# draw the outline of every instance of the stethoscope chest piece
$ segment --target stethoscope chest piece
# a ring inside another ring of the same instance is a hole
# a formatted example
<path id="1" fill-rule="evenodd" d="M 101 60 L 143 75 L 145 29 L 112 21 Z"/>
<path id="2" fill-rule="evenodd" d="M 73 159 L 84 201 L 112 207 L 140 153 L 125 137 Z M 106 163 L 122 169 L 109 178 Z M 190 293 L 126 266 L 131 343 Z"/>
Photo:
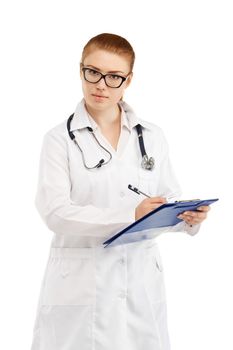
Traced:
<path id="1" fill-rule="evenodd" d="M 149 159 L 148 155 L 144 155 L 142 159 L 141 165 L 143 169 L 150 170 L 152 170 L 154 167 L 155 162 L 153 157 L 150 157 Z"/>

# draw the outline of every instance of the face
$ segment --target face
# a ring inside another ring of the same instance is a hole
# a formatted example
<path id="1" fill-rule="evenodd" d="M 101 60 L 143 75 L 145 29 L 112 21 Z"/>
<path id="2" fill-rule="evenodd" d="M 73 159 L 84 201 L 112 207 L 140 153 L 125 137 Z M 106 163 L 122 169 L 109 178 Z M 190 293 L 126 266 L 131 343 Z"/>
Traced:
<path id="1" fill-rule="evenodd" d="M 84 74 L 80 68 L 80 75 L 82 82 L 82 88 L 85 101 L 92 109 L 99 110 L 103 110 L 115 107 L 123 95 L 125 90 L 129 85 L 131 81 L 133 73 L 131 73 L 119 88 L 114 88 L 108 87 L 103 79 L 96 83 L 90 83 L 84 79 Z M 130 66 L 129 61 L 126 57 L 103 50 L 96 49 L 87 56 L 86 57 L 83 63 L 83 66 L 92 69 L 99 72 L 103 74 L 109 74 L 109 73 L 120 76 L 125 77 L 129 74 L 130 70 Z"/>

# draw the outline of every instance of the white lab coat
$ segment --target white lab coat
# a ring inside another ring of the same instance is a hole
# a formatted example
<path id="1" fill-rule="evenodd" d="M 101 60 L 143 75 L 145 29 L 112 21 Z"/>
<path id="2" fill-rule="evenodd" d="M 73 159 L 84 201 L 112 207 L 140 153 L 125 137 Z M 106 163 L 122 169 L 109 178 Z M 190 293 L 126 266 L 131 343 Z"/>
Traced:
<path id="1" fill-rule="evenodd" d="M 168 230 L 183 231 L 193 235 L 198 231 L 199 225 L 190 227 L 182 222 L 171 228 L 153 230 L 153 239 L 106 248 L 101 243 L 119 230 L 135 221 L 135 207 L 145 198 L 129 190 L 128 184 L 135 186 L 152 196 L 165 196 L 171 200 L 180 197 L 180 189 L 171 166 L 168 154 L 168 146 L 161 129 L 153 124 L 137 118 L 131 107 L 121 100 L 120 106 L 131 130 L 129 137 L 119 152 L 114 151 L 110 144 L 100 135 L 100 130 L 96 130 L 96 135 L 101 142 L 112 154 L 112 160 L 106 165 L 98 169 L 88 170 L 84 167 L 81 153 L 67 133 L 66 120 L 46 133 L 41 153 L 36 206 L 42 218 L 50 230 L 54 232 L 47 264 L 40 293 L 31 350 L 170 350 L 166 318 L 166 299 L 163 278 L 163 269 L 156 239 L 159 234 Z M 108 159 L 108 155 L 98 145 L 85 126 L 94 126 L 85 108 L 84 98 L 78 105 L 72 122 L 71 127 L 79 144 L 83 150 L 86 163 L 90 166 L 97 164 L 101 158 Z M 143 135 L 147 154 L 155 158 L 155 166 L 152 172 L 141 168 L 141 155 L 135 126 L 139 121 L 143 127 Z"/>

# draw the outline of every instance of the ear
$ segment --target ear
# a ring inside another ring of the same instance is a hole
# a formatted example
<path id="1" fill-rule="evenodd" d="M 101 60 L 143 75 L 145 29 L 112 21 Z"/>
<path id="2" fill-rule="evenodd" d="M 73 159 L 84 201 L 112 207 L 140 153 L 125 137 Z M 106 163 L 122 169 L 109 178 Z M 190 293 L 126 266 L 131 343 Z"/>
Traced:
<path id="1" fill-rule="evenodd" d="M 82 71 L 83 63 L 80 62 L 80 78 L 82 78 Z"/>
<path id="2" fill-rule="evenodd" d="M 127 79 L 126 84 L 126 88 L 129 86 L 132 80 L 133 76 L 133 72 L 131 72 Z"/>

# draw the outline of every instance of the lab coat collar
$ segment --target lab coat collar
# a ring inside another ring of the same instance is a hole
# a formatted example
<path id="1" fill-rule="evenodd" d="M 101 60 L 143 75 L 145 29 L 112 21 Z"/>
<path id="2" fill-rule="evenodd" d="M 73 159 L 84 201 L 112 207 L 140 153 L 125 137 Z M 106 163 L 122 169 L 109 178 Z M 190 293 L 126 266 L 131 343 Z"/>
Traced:
<path id="1" fill-rule="evenodd" d="M 91 127 L 94 130 L 98 129 L 98 125 L 88 112 L 85 106 L 85 102 L 84 97 L 78 104 L 75 111 L 70 130 L 73 131 L 78 129 L 82 129 L 87 127 Z M 140 124 L 144 127 L 148 129 L 149 128 L 148 123 L 138 118 L 131 107 L 126 102 L 122 100 L 118 103 L 121 109 L 121 127 L 125 126 L 126 127 L 131 131 L 137 124 Z"/>
<path id="2" fill-rule="evenodd" d="M 92 121 L 94 122 L 92 126 L 92 124 L 88 113 L 85 107 L 85 101 L 83 98 L 78 104 L 75 111 L 74 116 L 72 121 L 70 130 L 72 131 L 89 127 L 95 129 L 94 120 Z"/>
<path id="3" fill-rule="evenodd" d="M 134 111 L 130 105 L 125 102 L 126 101 L 121 100 L 120 102 L 119 100 L 119 105 L 121 106 L 124 111 L 126 116 L 127 116 L 128 124 L 131 131 L 135 126 L 139 124 L 143 127 L 147 129 L 151 129 L 149 123 L 137 117 L 136 113 Z"/>

